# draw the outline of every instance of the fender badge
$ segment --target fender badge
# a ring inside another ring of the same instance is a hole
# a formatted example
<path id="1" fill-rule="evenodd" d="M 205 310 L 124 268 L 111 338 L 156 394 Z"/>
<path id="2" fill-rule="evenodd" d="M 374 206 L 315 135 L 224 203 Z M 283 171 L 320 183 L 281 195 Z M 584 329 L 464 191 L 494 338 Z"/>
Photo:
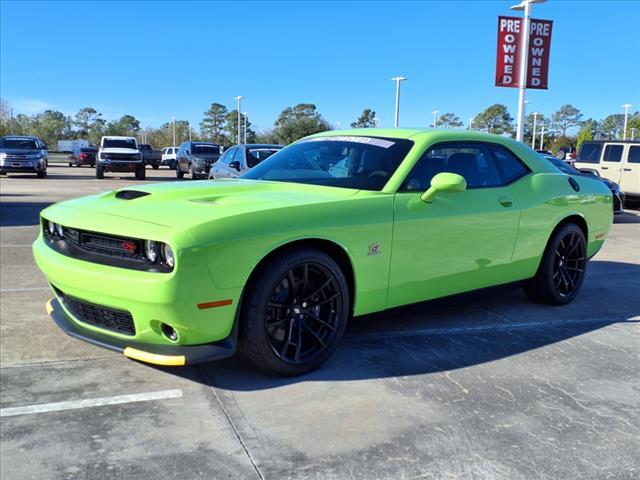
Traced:
<path id="1" fill-rule="evenodd" d="M 375 242 L 371 244 L 370 244 L 368 248 L 368 256 L 378 255 L 380 252 L 380 244 L 379 242 Z"/>

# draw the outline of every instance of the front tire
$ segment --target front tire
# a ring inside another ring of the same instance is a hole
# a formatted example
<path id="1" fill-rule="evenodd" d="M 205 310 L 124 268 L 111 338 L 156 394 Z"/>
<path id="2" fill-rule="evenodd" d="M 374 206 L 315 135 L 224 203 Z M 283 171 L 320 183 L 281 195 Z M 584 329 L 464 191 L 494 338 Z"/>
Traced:
<path id="1" fill-rule="evenodd" d="M 525 286 L 525 292 L 534 300 L 541 303 L 556 305 L 564 305 L 569 303 L 577 297 L 585 277 L 587 262 L 587 252 L 585 236 L 581 229 L 575 224 L 571 223 L 563 226 L 553 234 L 548 243 L 535 277 L 530 280 Z"/>
<path id="2" fill-rule="evenodd" d="M 45 178 L 47 174 L 46 170 L 42 170 L 37 172 L 37 178 L 41 178 L 39 179 Z"/>
<path id="3" fill-rule="evenodd" d="M 135 178 L 138 180 L 145 180 L 146 178 L 146 170 L 144 165 L 141 165 L 143 166 L 137 168 L 135 174 Z"/>
<path id="4" fill-rule="evenodd" d="M 104 168 L 102 164 L 98 163 L 96 165 L 96 178 L 99 179 L 104 179 Z"/>
<path id="5" fill-rule="evenodd" d="M 176 167 L 176 178 L 179 179 L 183 179 L 184 177 L 184 173 L 180 168 L 179 163 Z"/>
<path id="6" fill-rule="evenodd" d="M 319 367 L 333 354 L 344 333 L 350 313 L 350 296 L 346 278 L 337 263 L 325 253 L 310 249 L 300 249 L 281 255 L 268 262 L 254 277 L 248 289 L 243 303 L 239 344 L 242 355 L 255 367 L 269 373 L 285 376 L 301 375 Z"/>

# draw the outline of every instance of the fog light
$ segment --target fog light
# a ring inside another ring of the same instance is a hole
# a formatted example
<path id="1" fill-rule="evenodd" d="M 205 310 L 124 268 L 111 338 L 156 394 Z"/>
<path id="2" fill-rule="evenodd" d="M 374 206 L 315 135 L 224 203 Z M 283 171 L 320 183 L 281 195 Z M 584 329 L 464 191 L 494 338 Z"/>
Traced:
<path id="1" fill-rule="evenodd" d="M 64 238 L 64 231 L 62 225 L 58 224 L 55 224 L 55 229 L 58 235 L 62 238 Z"/>
<path id="2" fill-rule="evenodd" d="M 173 268 L 175 263 L 174 255 L 172 249 L 167 244 L 163 244 L 162 248 L 162 252 L 164 259 L 165 262 L 168 267 Z"/>
<path id="3" fill-rule="evenodd" d="M 163 323 L 161 323 L 161 330 L 164 336 L 168 339 L 173 342 L 175 342 L 179 339 L 178 334 L 174 328 L 167 324 Z"/>
<path id="4" fill-rule="evenodd" d="M 157 244 L 155 241 L 147 240 L 145 242 L 145 253 L 147 258 L 151 263 L 155 263 L 157 259 Z"/>

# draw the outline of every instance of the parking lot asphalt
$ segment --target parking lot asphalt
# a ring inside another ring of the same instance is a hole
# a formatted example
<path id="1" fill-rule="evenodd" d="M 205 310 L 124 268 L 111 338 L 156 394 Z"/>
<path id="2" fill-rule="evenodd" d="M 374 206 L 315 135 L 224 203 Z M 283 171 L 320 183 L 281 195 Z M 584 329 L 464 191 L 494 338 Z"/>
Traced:
<path id="1" fill-rule="evenodd" d="M 235 358 L 198 367 L 175 369 L 154 368 L 65 336 L 45 314 L 45 303 L 52 295 L 32 259 L 30 245 L 37 236 L 38 212 L 48 204 L 65 199 L 138 183 L 129 174 L 96 181 L 93 169 L 50 166 L 48 179 L 16 175 L 0 179 L 0 476 L 4 479 L 130 479 L 201 478 L 282 479 L 435 479 L 640 478 L 640 212 L 628 210 L 616 217 L 609 239 L 590 264 L 581 297 L 565 308 L 532 304 L 519 289 L 496 289 L 398 309 L 353 320 L 337 353 L 320 371 L 295 379 L 267 377 Z M 175 181 L 173 170 L 147 171 L 148 181 Z"/>

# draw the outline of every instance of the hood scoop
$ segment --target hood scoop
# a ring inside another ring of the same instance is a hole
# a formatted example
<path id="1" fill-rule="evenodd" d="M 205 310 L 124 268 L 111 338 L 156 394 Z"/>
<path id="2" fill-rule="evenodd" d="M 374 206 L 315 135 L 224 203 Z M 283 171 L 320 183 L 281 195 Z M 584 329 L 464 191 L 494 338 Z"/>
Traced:
<path id="1" fill-rule="evenodd" d="M 127 200 L 131 200 L 149 195 L 151 194 L 148 192 L 133 190 L 122 190 L 117 192 L 116 191 L 115 197 L 120 199 Z"/>

